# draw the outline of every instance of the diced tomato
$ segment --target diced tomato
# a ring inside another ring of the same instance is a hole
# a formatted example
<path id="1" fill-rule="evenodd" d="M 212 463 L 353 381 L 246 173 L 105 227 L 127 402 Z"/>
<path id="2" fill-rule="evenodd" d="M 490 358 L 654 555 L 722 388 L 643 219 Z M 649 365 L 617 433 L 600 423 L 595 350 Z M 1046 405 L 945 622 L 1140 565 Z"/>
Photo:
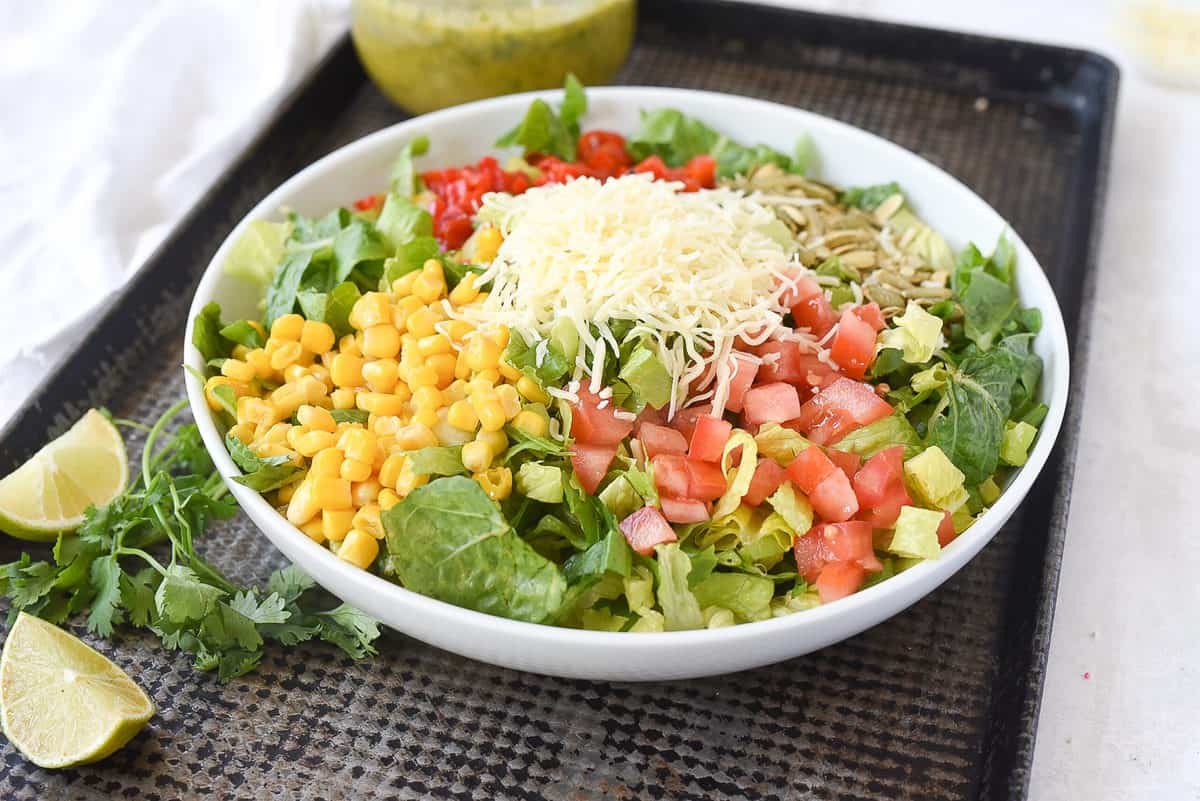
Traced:
<path id="1" fill-rule="evenodd" d="M 697 423 L 691 438 L 690 448 L 688 452 L 689 458 L 712 462 L 719 462 L 722 457 L 725 445 L 729 438 L 732 431 L 732 424 L 724 419 L 710 416 L 702 416 L 697 419 Z"/>
<path id="2" fill-rule="evenodd" d="M 577 155 L 579 160 L 595 169 L 614 175 L 618 173 L 620 169 L 629 166 L 633 161 L 626 150 L 624 138 L 618 133 L 598 129 L 583 132 L 577 141 Z"/>
<path id="3" fill-rule="evenodd" d="M 854 475 L 858 470 L 861 463 L 861 459 L 858 455 L 834 449 L 830 449 L 826 452 L 829 459 L 846 474 L 847 478 L 853 479 Z"/>
<path id="4" fill-rule="evenodd" d="M 815 582 L 821 603 L 829 603 L 851 595 L 859 589 L 865 579 L 865 570 L 857 564 L 852 562 L 834 562 L 824 566 Z"/>
<path id="5" fill-rule="evenodd" d="M 729 411 L 740 413 L 743 409 L 744 397 L 746 392 L 752 385 L 760 368 L 759 364 L 744 356 L 735 353 L 730 356 L 730 371 L 728 396 L 725 406 Z"/>
<path id="6" fill-rule="evenodd" d="M 653 553 L 655 545 L 677 541 L 677 536 L 664 516 L 657 508 L 647 506 L 634 512 L 619 523 L 619 528 L 632 549 L 639 554 L 647 556 Z"/>
<path id="7" fill-rule="evenodd" d="M 816 369 L 832 375 L 833 369 L 820 363 L 816 355 L 805 350 L 800 343 L 792 341 L 771 341 L 758 346 L 755 350 L 764 360 L 758 371 L 757 381 L 761 384 L 781 381 L 797 385 L 811 385 L 811 372 Z"/>
<path id="8" fill-rule="evenodd" d="M 838 315 L 822 290 L 814 294 L 800 300 L 791 306 L 791 311 L 796 327 L 808 328 L 814 336 L 823 337 L 831 329 L 838 319 Z"/>
<path id="9" fill-rule="evenodd" d="M 603 400 L 593 394 L 584 386 L 578 392 L 579 402 L 572 405 L 571 434 L 576 441 L 588 444 L 618 444 L 632 431 L 633 421 L 620 418 L 616 416 L 617 409 L 611 402 Z"/>
<path id="10" fill-rule="evenodd" d="M 866 304 L 853 307 L 851 310 L 858 318 L 869 325 L 877 332 L 881 331 L 886 325 L 881 309 L 876 302 Z"/>
<path id="11" fill-rule="evenodd" d="M 795 483 L 806 495 L 811 493 L 827 477 L 837 471 L 837 467 L 820 448 L 810 447 L 800 452 L 786 469 L 787 477 Z"/>
<path id="12" fill-rule="evenodd" d="M 802 269 L 787 270 L 787 279 L 779 283 L 787 285 L 780 297 L 780 305 L 790 307 L 810 297 L 822 293 L 821 287 L 811 278 L 805 275 Z"/>
<path id="13" fill-rule="evenodd" d="M 858 511 L 859 505 L 850 481 L 842 471 L 835 468 L 833 472 L 827 476 L 808 494 L 809 500 L 815 512 L 826 522 L 841 522 L 851 519 Z"/>
<path id="14" fill-rule="evenodd" d="M 812 530 L 795 538 L 793 545 L 793 551 L 797 567 L 797 572 L 809 582 L 814 582 L 828 563 L 832 558 L 827 545 L 817 530 Z"/>
<path id="15" fill-rule="evenodd" d="M 678 410 L 670 422 L 670 426 L 681 432 L 689 441 L 693 434 L 697 422 L 702 416 L 712 416 L 712 404 L 700 404 Z"/>
<path id="16" fill-rule="evenodd" d="M 537 161 L 536 165 L 541 174 L 533 183 L 540 185 L 566 183 L 578 177 L 588 176 L 595 177 L 604 177 L 595 173 L 588 165 L 577 162 L 565 162 L 553 156 L 545 156 Z"/>
<path id="17" fill-rule="evenodd" d="M 868 323 L 862 320 L 852 308 L 842 313 L 830 350 L 830 355 L 846 375 L 859 379 L 863 378 L 875 357 L 876 330 Z"/>
<path id="18" fill-rule="evenodd" d="M 764 458 L 759 460 L 747 492 L 742 501 L 751 506 L 758 506 L 777 490 L 787 478 L 786 470 L 773 459 Z"/>
<path id="19" fill-rule="evenodd" d="M 366 196 L 355 201 L 353 205 L 356 210 L 361 211 L 366 211 L 380 207 L 385 196 L 386 195 L 380 194 Z"/>
<path id="20" fill-rule="evenodd" d="M 797 417 L 800 412 L 800 402 L 798 393 L 792 385 L 782 382 L 777 382 L 754 387 L 746 392 L 744 400 L 744 416 L 749 423 L 757 425 L 768 422 L 782 422 Z"/>
<path id="21" fill-rule="evenodd" d="M 711 516 L 708 504 L 702 501 L 691 499 L 660 496 L 660 502 L 663 514 L 667 520 L 674 523 L 685 524 L 707 521 Z"/>
<path id="22" fill-rule="evenodd" d="M 727 481 L 719 465 L 709 462 L 689 458 L 685 460 L 688 479 L 688 485 L 686 496 L 697 500 L 706 501 L 718 499 L 725 491 L 727 487 Z"/>
<path id="23" fill-rule="evenodd" d="M 617 445 L 585 445 L 577 442 L 571 445 L 571 462 L 581 486 L 587 494 L 593 495 L 606 474 L 617 452 Z"/>
<path id="24" fill-rule="evenodd" d="M 469 214 L 458 207 L 449 207 L 443 213 L 435 215 L 434 226 L 435 235 L 447 250 L 460 249 L 473 232 L 474 228 Z"/>
<path id="25" fill-rule="evenodd" d="M 831 555 L 835 561 L 851 561 L 871 572 L 882 569 L 882 565 L 874 554 L 873 529 L 869 523 L 857 521 L 838 523 L 828 523 L 818 526 L 819 533 L 824 539 Z"/>
<path id="26" fill-rule="evenodd" d="M 797 419 L 801 432 L 814 442 L 824 445 L 834 444 L 851 431 L 892 414 L 892 407 L 880 398 L 869 385 L 846 377 L 840 377 L 803 404 Z"/>
<path id="27" fill-rule="evenodd" d="M 666 179 L 669 169 L 660 157 L 655 154 L 644 159 L 633 167 L 632 171 L 636 173 L 649 173 L 657 180 Z"/>
<path id="28" fill-rule="evenodd" d="M 904 446 L 898 445 L 878 452 L 866 461 L 853 477 L 853 484 L 861 505 L 867 508 L 874 506 L 885 500 L 893 486 L 898 483 L 903 486 L 903 470 Z"/>
<path id="29" fill-rule="evenodd" d="M 638 436 L 647 459 L 651 459 L 660 454 L 675 454 L 682 455 L 688 453 L 688 441 L 678 430 L 669 427 L 650 423 L 643 423 L 638 430 Z"/>
<path id="30" fill-rule="evenodd" d="M 689 178 L 701 188 L 712 188 L 715 184 L 716 160 L 708 155 L 697 155 L 687 162 L 682 169 L 686 172 Z"/>
<path id="31" fill-rule="evenodd" d="M 660 454 L 653 459 L 652 466 L 655 484 L 661 495 L 680 498 L 689 497 L 689 476 L 686 457 L 675 454 Z"/>
<path id="32" fill-rule="evenodd" d="M 637 416 L 636 425 L 639 426 L 645 423 L 651 423 L 657 425 L 667 425 L 666 417 L 663 411 L 655 409 L 647 404 Z"/>
<path id="33" fill-rule="evenodd" d="M 949 510 L 944 510 L 943 518 L 937 530 L 937 534 L 939 545 L 944 547 L 954 540 L 956 536 L 952 515 Z"/>

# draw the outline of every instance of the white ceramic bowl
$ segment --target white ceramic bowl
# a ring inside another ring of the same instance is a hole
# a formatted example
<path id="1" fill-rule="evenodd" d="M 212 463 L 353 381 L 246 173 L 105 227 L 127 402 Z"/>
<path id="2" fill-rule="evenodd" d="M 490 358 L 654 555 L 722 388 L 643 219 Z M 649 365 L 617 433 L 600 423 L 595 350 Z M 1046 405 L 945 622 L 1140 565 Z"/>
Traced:
<path id="1" fill-rule="evenodd" d="M 606 680 L 659 680 L 696 677 L 756 667 L 808 653 L 863 631 L 908 607 L 954 574 L 990 540 L 1018 506 L 1047 459 L 1062 423 L 1068 390 L 1068 348 L 1062 316 L 1049 282 L 1028 247 L 1010 231 L 1017 254 L 1017 276 L 1024 305 L 1041 308 L 1044 324 L 1035 348 L 1045 361 L 1042 398 L 1051 408 L 1027 463 L 984 517 L 946 548 L 938 560 L 924 562 L 884 582 L 829 605 L 772 620 L 712 630 L 642 634 L 581 631 L 513 621 L 467 610 L 415 593 L 343 562 L 296 529 L 258 494 L 227 478 L 238 473 L 205 404 L 200 382 L 190 375 L 185 379 L 192 410 L 206 444 L 234 496 L 253 521 L 283 553 L 329 591 L 395 629 L 430 644 L 488 663 L 551 675 Z M 629 133 L 637 129 L 639 109 L 676 107 L 741 142 L 764 142 L 788 153 L 799 133 L 809 133 L 820 156 L 820 177 L 845 186 L 898 181 L 919 214 L 957 250 L 972 241 L 988 250 L 1009 226 L 991 207 L 954 178 L 914 154 L 869 133 L 810 112 L 741 97 L 671 88 L 590 88 L 586 125 Z M 219 301 L 226 319 L 257 316 L 256 300 L 241 282 L 222 273 L 226 253 L 251 219 L 280 219 L 281 206 L 315 216 L 381 188 L 401 144 L 420 134 L 427 134 L 433 146 L 418 164 L 423 168 L 471 163 L 492 150 L 492 141 L 520 119 L 533 96 L 555 101 L 561 93 L 543 92 L 482 101 L 426 115 L 374 133 L 321 159 L 273 191 L 234 229 L 213 258 L 195 294 L 191 318 L 209 301 Z M 191 344 L 188 326 L 185 363 L 201 370 L 201 355 Z"/>

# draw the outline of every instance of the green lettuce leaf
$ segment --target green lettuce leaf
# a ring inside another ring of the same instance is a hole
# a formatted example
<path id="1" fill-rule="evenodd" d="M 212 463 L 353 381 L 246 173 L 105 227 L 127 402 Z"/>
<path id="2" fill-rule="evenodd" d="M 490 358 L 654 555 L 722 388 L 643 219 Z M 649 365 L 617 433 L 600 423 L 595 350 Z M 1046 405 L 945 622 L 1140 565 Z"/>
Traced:
<path id="1" fill-rule="evenodd" d="M 730 514 L 740 505 L 742 497 L 747 493 L 757 465 L 757 455 L 758 447 L 754 438 L 747 432 L 740 429 L 734 429 L 724 448 L 721 465 L 728 481 L 728 488 L 714 506 L 713 517 L 720 517 Z M 736 469 L 731 467 L 731 455 L 739 446 L 742 450 L 739 464 Z"/>
<path id="2" fill-rule="evenodd" d="M 431 145 L 427 136 L 421 135 L 406 143 L 401 149 L 391 169 L 390 183 L 392 191 L 404 197 L 410 197 L 420 191 L 420 180 L 415 170 L 413 159 L 426 153 Z"/>
<path id="3" fill-rule="evenodd" d="M 691 560 L 676 542 L 655 546 L 658 566 L 658 578 L 657 597 L 664 616 L 664 629 L 668 631 L 695 629 L 704 627 L 704 619 L 697 599 L 689 588 L 687 579 L 691 569 Z"/>
<path id="4" fill-rule="evenodd" d="M 537 553 L 509 527 L 494 504 L 475 481 L 463 476 L 439 478 L 413 492 L 383 514 L 392 569 L 403 585 L 412 590 L 454 604 L 490 614 L 532 622 L 542 622 L 553 616 L 562 605 L 567 587 L 565 577 L 555 564 Z"/>
<path id="5" fill-rule="evenodd" d="M 774 595 L 775 585 L 771 579 L 744 573 L 715 572 L 695 586 L 693 593 L 696 600 L 702 607 L 720 607 L 733 613 L 740 622 L 749 622 L 771 618 L 770 604 Z"/>
<path id="6" fill-rule="evenodd" d="M 236 465 L 243 471 L 243 475 L 234 476 L 233 480 L 260 493 L 264 493 L 278 488 L 298 478 L 304 470 L 291 462 L 289 456 L 260 457 L 231 433 L 226 433 L 225 445 Z"/>

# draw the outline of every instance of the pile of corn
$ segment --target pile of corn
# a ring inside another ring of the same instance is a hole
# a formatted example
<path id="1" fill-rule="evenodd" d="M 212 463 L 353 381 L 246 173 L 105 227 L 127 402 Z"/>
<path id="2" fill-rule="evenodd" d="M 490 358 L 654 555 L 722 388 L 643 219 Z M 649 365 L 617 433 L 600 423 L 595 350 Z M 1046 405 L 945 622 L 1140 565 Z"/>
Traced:
<path id="1" fill-rule="evenodd" d="M 373 564 L 384 532 L 379 515 L 429 479 L 412 471 L 407 452 L 438 445 L 462 446 L 462 464 L 494 501 L 506 498 L 512 490 L 512 471 L 494 463 L 509 445 L 505 425 L 542 437 L 548 432 L 547 396 L 537 382 L 502 361 L 509 334 L 503 327 L 485 332 L 446 312 L 484 301 L 471 273 L 449 292 L 440 261 L 432 260 L 393 282 L 390 292 L 367 292 L 355 304 L 348 319 L 354 332 L 337 340 L 331 326 L 290 313 L 275 320 L 262 348 L 238 347 L 206 385 L 207 400 L 214 409 L 222 408 L 212 390 L 221 383 L 232 387 L 237 397 L 236 422 L 230 432 L 261 457 L 285 455 L 303 469 L 297 480 L 274 492 L 274 504 L 306 535 L 362 569 Z M 498 230 L 481 230 L 476 254 L 494 253 L 501 241 Z M 367 423 L 337 422 L 329 410 L 367 411 Z"/>

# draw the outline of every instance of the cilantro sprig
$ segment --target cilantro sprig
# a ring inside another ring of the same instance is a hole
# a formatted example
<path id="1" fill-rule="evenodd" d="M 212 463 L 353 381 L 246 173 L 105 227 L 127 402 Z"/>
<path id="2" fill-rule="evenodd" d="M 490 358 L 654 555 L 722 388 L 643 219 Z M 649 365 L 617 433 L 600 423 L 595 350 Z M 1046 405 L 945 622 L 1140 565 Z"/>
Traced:
<path id="1" fill-rule="evenodd" d="M 27 552 L 16 562 L 0 565 L 0 592 L 10 598 L 9 624 L 22 609 L 57 624 L 86 610 L 88 631 L 108 639 L 119 624 L 149 629 L 169 648 L 192 653 L 197 670 L 215 670 L 221 682 L 252 671 L 261 661 L 267 640 L 290 646 L 316 637 L 332 643 L 356 660 L 376 652 L 372 644 L 379 634 L 377 622 L 348 605 L 333 606 L 315 589 L 313 580 L 293 565 L 272 574 L 265 590 L 238 587 L 196 552 L 194 544 L 213 520 L 231 517 L 237 510 L 210 458 L 194 424 L 180 425 L 168 436 L 168 426 L 187 404 L 183 399 L 167 410 L 147 432 L 139 472 L 127 490 L 106 506 L 89 508 L 77 533 L 60 535 L 53 551 L 53 561 L 33 561 Z M 169 558 L 163 561 L 150 552 L 169 542 Z"/>

